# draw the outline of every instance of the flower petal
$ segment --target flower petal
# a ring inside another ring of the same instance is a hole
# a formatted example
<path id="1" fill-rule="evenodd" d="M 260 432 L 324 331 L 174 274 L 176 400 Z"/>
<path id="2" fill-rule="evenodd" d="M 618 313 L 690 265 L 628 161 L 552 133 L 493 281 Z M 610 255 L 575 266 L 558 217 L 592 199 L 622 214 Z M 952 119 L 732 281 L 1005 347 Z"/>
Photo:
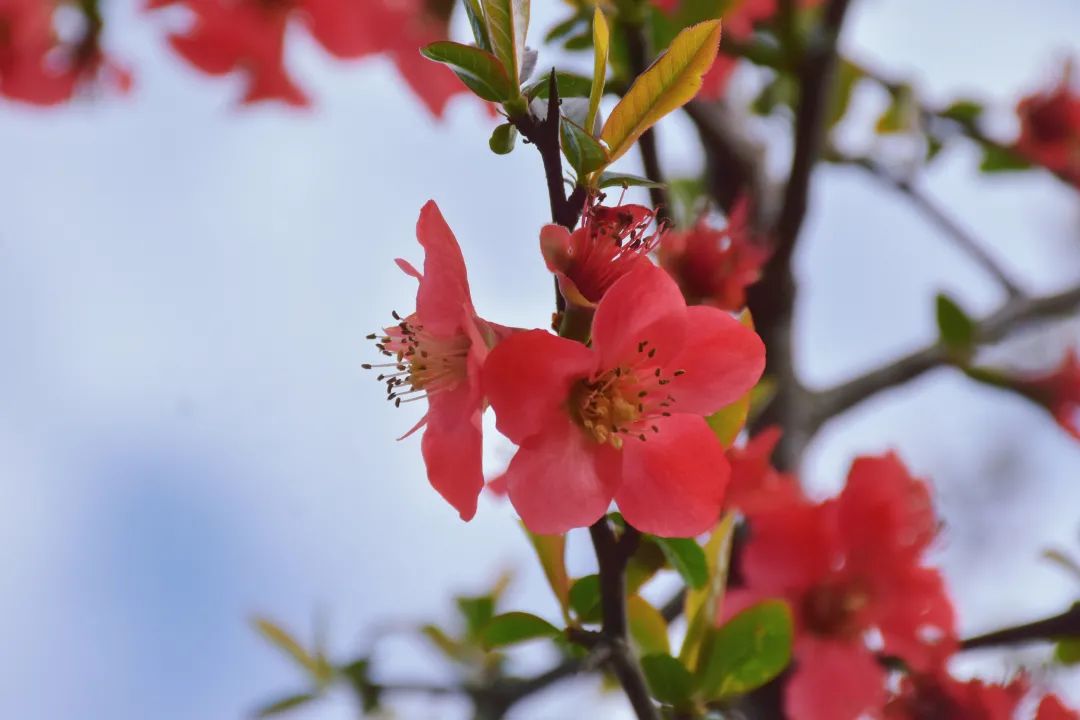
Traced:
<path id="1" fill-rule="evenodd" d="M 776 507 L 750 516 L 751 538 L 742 556 L 742 569 L 748 585 L 761 591 L 792 597 L 798 597 L 830 572 L 837 553 L 835 536 L 831 532 L 826 515 L 832 510 L 831 506 L 815 506 L 804 500 Z"/>
<path id="2" fill-rule="evenodd" d="M 623 481 L 616 495 L 616 501 L 626 521 L 638 530 L 665 537 L 691 537 L 709 530 L 718 521 L 730 471 L 723 448 L 702 417 L 690 415 L 674 415 L 667 418 L 657 418 L 655 425 L 659 432 L 646 431 L 646 441 L 628 436 L 623 449 Z"/>
<path id="3" fill-rule="evenodd" d="M 648 348 L 658 350 L 652 362 L 660 367 L 681 352 L 686 337 L 687 325 L 685 302 L 675 282 L 661 269 L 651 264 L 642 263 L 640 267 L 628 273 L 614 283 L 598 304 L 592 327 L 592 341 L 594 349 L 600 354 L 600 367 L 613 368 L 634 357 L 642 341 L 648 341 Z"/>
<path id="4" fill-rule="evenodd" d="M 792 720 L 856 720 L 869 717 L 880 717 L 885 703 L 885 673 L 870 651 L 861 644 L 836 642 L 805 635 L 796 642 L 797 665 L 786 690 L 785 701 L 785 714 Z"/>
<path id="5" fill-rule="evenodd" d="M 544 432 L 520 447 L 505 473 L 511 501 L 527 528 L 536 534 L 560 534 L 574 528 L 591 525 L 606 512 L 619 481 L 619 453 L 610 446 L 596 443 L 586 436 L 567 416 Z"/>
<path id="6" fill-rule="evenodd" d="M 483 488 L 481 412 L 478 400 L 470 387 L 463 385 L 457 388 L 440 392 L 430 397 L 426 431 L 420 443 L 430 483 L 459 513 L 462 519 L 468 521 L 475 515 L 478 496 Z"/>
<path id="7" fill-rule="evenodd" d="M 417 225 L 417 238 L 425 251 L 423 279 L 418 290 L 416 302 L 417 314 L 425 328 L 437 334 L 444 335 L 452 334 L 458 327 L 462 307 L 472 308 L 472 304 L 464 259 L 456 239 L 434 201 L 430 201 L 422 208 Z"/>
<path id="8" fill-rule="evenodd" d="M 550 425 L 569 418 L 564 406 L 574 381 L 590 375 L 596 367 L 596 355 L 584 345 L 537 329 L 515 334 L 501 342 L 493 349 L 485 362 L 482 375 L 484 391 L 496 413 L 498 430 L 518 444 L 543 431 Z"/>
<path id="9" fill-rule="evenodd" d="M 726 312 L 713 307 L 694 306 L 687 309 L 687 341 L 682 352 L 668 366 L 673 371 L 683 369 L 684 373 L 673 379 L 670 390 L 677 400 L 676 411 L 708 415 L 737 400 L 747 393 L 760 378 L 765 366 L 765 347 L 759 336 Z"/>

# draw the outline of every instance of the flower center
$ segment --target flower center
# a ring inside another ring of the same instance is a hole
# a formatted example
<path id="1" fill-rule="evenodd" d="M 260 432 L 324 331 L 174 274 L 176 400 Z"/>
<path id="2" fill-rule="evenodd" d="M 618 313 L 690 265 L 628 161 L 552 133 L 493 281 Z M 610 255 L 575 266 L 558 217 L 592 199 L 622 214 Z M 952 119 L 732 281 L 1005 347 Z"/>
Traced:
<path id="1" fill-rule="evenodd" d="M 578 382 L 572 389 L 569 402 L 572 415 L 576 421 L 592 439 L 601 444 L 610 444 L 617 449 L 621 448 L 625 437 L 636 437 L 641 441 L 647 441 L 646 429 L 657 434 L 660 430 L 659 425 L 648 422 L 658 416 L 666 417 L 671 415 L 669 409 L 675 399 L 665 388 L 672 381 L 660 367 L 651 362 L 656 353 L 655 348 L 649 348 L 649 341 L 641 341 L 634 362 L 604 371 Z M 684 371 L 676 370 L 672 375 L 681 376 Z"/>
<path id="2" fill-rule="evenodd" d="M 454 388 L 467 377 L 467 358 L 471 343 L 468 337 L 460 333 L 448 338 L 435 336 L 418 323 L 415 314 L 403 319 L 396 312 L 392 315 L 399 321 L 397 325 L 385 329 L 385 335 L 370 334 L 367 339 L 376 341 L 376 346 L 383 355 L 394 359 L 388 362 L 362 365 L 364 369 L 384 369 L 376 379 L 386 384 L 388 400 L 396 405 L 430 397 L 437 392 Z"/>
<path id="3" fill-rule="evenodd" d="M 859 613 L 869 604 L 869 595 L 857 586 L 834 583 L 826 583 L 813 588 L 802 600 L 802 613 L 808 629 L 817 634 L 848 639 L 859 636 L 863 630 L 859 621 Z"/>

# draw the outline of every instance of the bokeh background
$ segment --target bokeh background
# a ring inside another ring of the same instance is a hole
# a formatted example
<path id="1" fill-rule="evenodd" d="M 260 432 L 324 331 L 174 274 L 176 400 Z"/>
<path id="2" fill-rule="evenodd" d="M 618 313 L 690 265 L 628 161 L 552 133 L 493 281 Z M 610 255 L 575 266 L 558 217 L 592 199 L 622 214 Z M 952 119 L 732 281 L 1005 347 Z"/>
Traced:
<path id="1" fill-rule="evenodd" d="M 426 485 L 417 440 L 395 441 L 420 411 L 384 405 L 382 387 L 359 366 L 375 354 L 363 337 L 411 305 L 415 285 L 392 265 L 393 257 L 420 258 L 412 230 L 420 205 L 433 196 L 457 233 L 469 264 L 475 302 L 485 316 L 506 324 L 543 327 L 550 312 L 551 288 L 535 239 L 548 213 L 539 162 L 529 149 L 498 158 L 485 148 L 492 121 L 480 104 L 461 96 L 436 123 L 384 60 L 332 61 L 304 37 L 291 38 L 289 62 L 317 100 L 313 111 L 236 107 L 237 85 L 197 74 L 168 52 L 162 39 L 173 18 L 148 17 L 128 3 L 109 4 L 109 45 L 138 68 L 136 91 L 43 111 L 0 105 L 0 342 L 5 366 L 0 376 L 0 639 L 0 717 L 39 720 L 202 720 L 246 718 L 259 703 L 302 686 L 297 671 L 250 629 L 251 614 L 265 613 L 308 639 L 320 623 L 340 657 L 377 645 L 379 675 L 391 679 L 445 678 L 447 671 L 423 644 L 397 630 L 416 622 L 451 618 L 451 592 L 483 592 L 503 569 L 516 569 L 510 602 L 549 616 L 555 609 L 509 506 L 488 497 L 468 526 Z M 968 634 L 1057 613 L 1080 594 L 1080 579 L 1039 557 L 1049 547 L 1080 555 L 1080 448 L 1036 408 L 942 370 L 873 400 L 827 427 L 809 455 L 805 479 L 822 494 L 837 489 L 854 454 L 897 448 L 917 473 L 932 480 L 945 524 L 939 553 Z M 947 290 L 975 313 L 990 312 L 1003 297 L 993 283 L 899 199 L 854 170 L 822 168 L 797 266 L 805 287 L 797 317 L 800 367 L 811 385 L 831 384 L 934 339 L 933 296 Z M 1080 57 L 1080 5 L 1073 0 L 863 0 L 856 4 L 842 44 L 853 56 L 892 77 L 910 79 L 931 102 L 972 95 L 996 107 L 1002 138 L 1014 131 L 1009 112 L 1018 97 L 1048 83 L 1065 56 Z M 1080 280 L 1080 205 L 1077 194 L 1039 173 L 979 178 L 977 150 L 958 143 L 922 181 L 1034 291 L 1053 291 Z M 622 716 L 619 697 L 598 701 L 595 680 L 565 684 L 516 708 L 516 720 Z M 1080 674 L 1041 674 L 1046 647 L 1019 652 L 972 655 L 968 670 L 1001 680 L 1023 661 L 1075 703 L 1080 701 Z M 1011 362 L 1044 367 L 1080 335 L 1080 322 L 1029 334 L 997 352 Z M 691 127 L 678 116 L 664 122 L 659 138 L 670 175 L 700 169 Z M 462 718 L 460 705 L 422 699 L 400 705 L 401 718 Z M 887 100 L 860 93 L 845 142 L 864 148 L 857 118 L 873 118 Z M 330 697 L 298 718 L 354 718 L 348 697 Z M 557 0 L 534 0 L 534 28 L 548 28 L 562 9 Z M 488 443 L 491 471 L 509 458 L 509 447 Z M 752 94 L 756 77 L 743 71 L 733 92 Z M 585 569 L 590 550 L 573 546 L 571 565 Z M 897 140 L 887 150 L 901 161 L 912 150 Z M 544 667 L 545 657 L 527 652 L 523 667 Z M 774 120 L 758 128 L 765 138 L 781 136 Z M 779 169 L 788 148 L 774 143 Z"/>

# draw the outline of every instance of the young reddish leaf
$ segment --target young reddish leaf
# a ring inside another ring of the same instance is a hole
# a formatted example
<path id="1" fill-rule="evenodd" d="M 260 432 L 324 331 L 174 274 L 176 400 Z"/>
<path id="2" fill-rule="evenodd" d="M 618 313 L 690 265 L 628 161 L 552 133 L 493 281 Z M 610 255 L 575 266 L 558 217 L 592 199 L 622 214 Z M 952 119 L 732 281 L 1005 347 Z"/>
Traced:
<path id="1" fill-rule="evenodd" d="M 480 636 L 486 648 L 496 648 L 540 638 L 560 636 L 561 632 L 558 628 L 542 618 L 525 612 L 510 612 L 492 618 Z"/>
<path id="2" fill-rule="evenodd" d="M 495 55 L 478 48 L 450 41 L 440 41 L 430 44 L 421 49 L 421 53 L 429 59 L 447 65 L 478 97 L 493 102 L 505 102 L 513 98 L 517 93 L 517 83 L 512 84 L 504 66 Z"/>
<path id="3" fill-rule="evenodd" d="M 704 640 L 695 678 L 701 695 L 709 701 L 746 693 L 763 685 L 775 677 L 786 668 L 791 659 L 794 630 L 791 610 L 785 602 L 777 600 L 766 600 L 739 613 L 721 627 L 710 632 Z"/>
<path id="4" fill-rule="evenodd" d="M 641 654 L 664 653 L 670 653 L 670 645 L 667 623 L 660 612 L 652 605 L 638 595 L 632 595 L 627 600 L 627 611 L 628 629 Z"/>
<path id="5" fill-rule="evenodd" d="M 520 76 L 524 57 L 526 36 L 529 22 L 530 0 L 481 0 L 493 53 L 501 62 L 512 82 L 515 97 L 519 94 Z"/>
<path id="6" fill-rule="evenodd" d="M 560 605 L 564 618 L 568 620 L 567 611 L 570 605 L 569 597 L 570 589 L 570 583 L 565 564 L 565 554 L 566 540 L 565 535 L 540 535 L 532 533 L 524 529 L 539 559 L 546 578 Z"/>
<path id="7" fill-rule="evenodd" d="M 650 691 L 654 698 L 664 703 L 679 707 L 686 704 L 690 701 L 693 691 L 693 678 L 687 669 L 676 659 L 665 653 L 657 653 L 641 657 L 641 665 Z"/>
<path id="8" fill-rule="evenodd" d="M 702 78 L 712 65 L 718 52 L 721 32 L 720 20 L 712 20 L 686 28 L 676 36 L 668 50 L 657 59 L 652 66 L 636 79 L 629 90 L 612 112 L 601 133 L 601 139 L 607 143 L 610 155 L 609 162 L 613 162 L 627 152 L 641 135 L 663 117 L 686 103 L 694 97 L 702 85 Z"/>
<path id="9" fill-rule="evenodd" d="M 594 10 L 593 31 L 594 59 L 594 72 L 589 99 L 589 105 L 587 117 L 584 127 L 591 135 L 593 133 L 600 102 L 605 86 L 610 39 L 610 34 L 606 18 L 599 5 Z"/>

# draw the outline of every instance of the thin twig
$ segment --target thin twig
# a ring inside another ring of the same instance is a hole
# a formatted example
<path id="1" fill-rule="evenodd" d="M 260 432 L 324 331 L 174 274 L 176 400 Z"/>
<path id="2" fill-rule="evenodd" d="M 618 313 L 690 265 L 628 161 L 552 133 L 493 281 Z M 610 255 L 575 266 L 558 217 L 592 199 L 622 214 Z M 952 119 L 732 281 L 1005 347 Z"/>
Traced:
<path id="1" fill-rule="evenodd" d="M 937 342 L 831 389 L 811 394 L 810 430 L 811 434 L 828 420 L 880 392 L 907 382 L 934 368 L 953 363 L 952 356 L 943 344 Z M 976 338 L 979 343 L 992 343 L 1002 340 L 1019 327 L 1040 320 L 1069 314 L 1080 306 L 1080 285 L 1056 294 L 1037 298 L 1020 297 L 1007 302 L 1001 309 L 977 323 Z"/>
<path id="2" fill-rule="evenodd" d="M 1054 641 L 1064 638 L 1080 638 L 1080 603 L 1076 603 L 1069 610 L 1054 617 L 969 638 L 961 642 L 961 649 L 970 650 L 996 646 L 1011 645 L 1042 641 Z"/>
<path id="3" fill-rule="evenodd" d="M 831 152 L 830 160 L 858 167 L 903 195 L 927 218 L 946 234 L 950 239 L 999 283 L 1010 297 L 1015 298 L 1023 295 L 1023 291 L 1018 287 L 1003 268 L 966 229 L 962 227 L 942 208 L 932 199 L 906 179 L 895 175 L 868 157 L 851 157 Z"/>

